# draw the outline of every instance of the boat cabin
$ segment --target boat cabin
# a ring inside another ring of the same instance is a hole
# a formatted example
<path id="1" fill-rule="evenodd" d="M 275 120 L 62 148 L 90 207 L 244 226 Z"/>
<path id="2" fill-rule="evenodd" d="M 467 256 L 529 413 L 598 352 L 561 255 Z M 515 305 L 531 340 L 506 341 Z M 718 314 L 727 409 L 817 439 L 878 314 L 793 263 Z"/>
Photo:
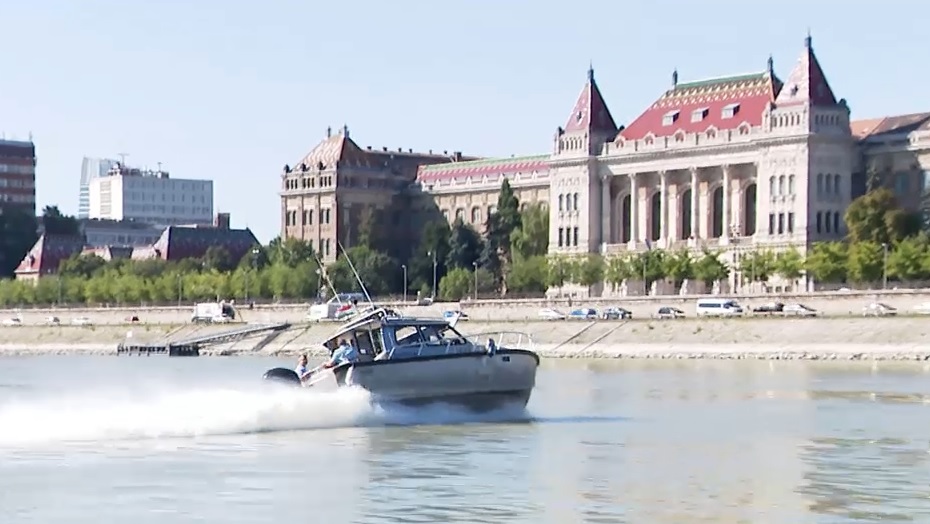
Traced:
<path id="1" fill-rule="evenodd" d="M 335 351 L 343 340 L 352 341 L 359 351 L 361 361 L 378 360 L 392 360 L 459 353 L 482 352 L 486 349 L 473 343 L 460 333 L 445 319 L 428 319 L 403 317 L 392 311 L 383 308 L 369 312 L 351 320 L 322 344 L 331 352 Z"/>

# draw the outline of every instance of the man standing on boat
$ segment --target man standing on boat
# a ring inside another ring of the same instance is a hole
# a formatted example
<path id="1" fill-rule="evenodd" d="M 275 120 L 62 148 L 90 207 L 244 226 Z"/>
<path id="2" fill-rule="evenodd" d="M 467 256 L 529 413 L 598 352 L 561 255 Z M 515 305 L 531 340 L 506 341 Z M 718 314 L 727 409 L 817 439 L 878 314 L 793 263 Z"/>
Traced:
<path id="1" fill-rule="evenodd" d="M 333 352 L 330 360 L 322 365 L 321 368 L 326 369 L 332 368 L 344 363 L 355 362 L 359 359 L 359 352 L 350 339 L 342 339 L 337 349 Z"/>

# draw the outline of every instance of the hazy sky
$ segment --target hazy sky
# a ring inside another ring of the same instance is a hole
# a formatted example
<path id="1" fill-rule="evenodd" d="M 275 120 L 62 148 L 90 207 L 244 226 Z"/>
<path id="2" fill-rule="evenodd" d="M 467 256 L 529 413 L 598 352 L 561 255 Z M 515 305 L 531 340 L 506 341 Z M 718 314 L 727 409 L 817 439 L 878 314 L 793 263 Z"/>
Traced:
<path id="1" fill-rule="evenodd" d="M 915 1 L 851 2 L 700 0 L 601 1 L 512 0 L 349 2 L 206 0 L 0 0 L 0 130 L 8 138 L 25 138 L 31 131 L 37 147 L 37 205 L 58 204 L 64 212 L 76 213 L 82 156 L 114 157 L 127 152 L 127 164 L 154 167 L 158 161 L 176 177 L 214 178 L 216 211 L 231 211 L 234 226 L 249 226 L 264 243 L 279 232 L 279 174 L 284 163 L 294 164 L 324 136 L 326 127 L 349 126 L 351 136 L 362 146 L 462 151 L 466 154 L 496 156 L 549 152 L 555 127 L 563 125 L 585 80 L 589 61 L 594 63 L 597 80 L 618 123 L 628 123 L 670 86 L 672 70 L 677 66 L 681 81 L 763 70 L 772 53 L 777 74 L 785 80 L 810 28 L 816 53 L 837 96 L 848 99 L 855 119 L 929 110 L 930 69 L 924 67 L 930 4 Z"/>

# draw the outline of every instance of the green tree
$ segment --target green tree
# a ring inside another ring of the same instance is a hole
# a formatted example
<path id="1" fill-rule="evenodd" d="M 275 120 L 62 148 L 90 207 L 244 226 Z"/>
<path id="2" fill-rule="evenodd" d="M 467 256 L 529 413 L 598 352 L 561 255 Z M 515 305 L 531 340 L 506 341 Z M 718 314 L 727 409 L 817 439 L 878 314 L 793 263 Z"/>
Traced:
<path id="1" fill-rule="evenodd" d="M 315 257 L 313 249 L 308 241 L 291 237 L 282 242 L 279 238 L 274 240 L 268 245 L 269 261 L 272 265 L 278 263 L 292 268 L 303 262 L 315 261 Z"/>
<path id="2" fill-rule="evenodd" d="M 38 239 L 36 217 L 32 214 L 15 208 L 4 211 L 0 216 L 0 278 L 14 277 L 14 271 Z"/>
<path id="3" fill-rule="evenodd" d="M 813 245 L 811 250 L 805 262 L 807 272 L 817 281 L 837 283 L 846 281 L 847 275 L 848 250 L 845 244 L 840 242 L 822 242 Z"/>
<path id="4" fill-rule="evenodd" d="M 681 249 L 674 253 L 667 255 L 663 261 L 664 266 L 663 272 L 668 278 L 672 280 L 676 289 L 680 288 L 684 280 L 694 278 L 694 262 L 689 251 L 685 249 Z"/>
<path id="5" fill-rule="evenodd" d="M 95 254 L 85 254 L 75 253 L 60 262 L 58 270 L 59 274 L 63 276 L 70 276 L 88 278 L 102 270 L 108 265 L 106 260 Z"/>
<path id="6" fill-rule="evenodd" d="M 848 250 L 848 260 L 847 264 L 848 272 L 848 277 L 855 282 L 874 282 L 881 279 L 884 271 L 884 251 L 883 246 L 874 242 L 867 241 L 865 242 L 858 242 L 851 245 Z"/>
<path id="7" fill-rule="evenodd" d="M 928 238 L 926 234 L 922 233 L 916 236 L 906 238 L 897 243 L 888 254 L 888 277 L 903 281 L 926 280 L 930 275 L 930 249 L 928 249 Z"/>
<path id="8" fill-rule="evenodd" d="M 215 245 L 209 247 L 204 254 L 203 260 L 205 268 L 221 272 L 228 272 L 233 270 L 236 266 L 236 262 L 231 256 L 228 250 L 222 246 Z"/>
<path id="9" fill-rule="evenodd" d="M 804 260 L 800 253 L 794 249 L 779 252 L 775 257 L 773 269 L 776 274 L 787 280 L 796 280 L 800 277 L 804 268 Z"/>
<path id="10" fill-rule="evenodd" d="M 539 255 L 525 258 L 522 256 L 516 256 L 508 276 L 508 284 L 510 292 L 527 293 L 544 293 L 547 289 L 549 282 L 549 262 L 545 256 Z"/>
<path id="11" fill-rule="evenodd" d="M 371 250 L 364 246 L 356 246 L 347 250 L 338 257 L 336 261 L 327 267 L 327 272 L 337 292 L 361 292 L 362 290 L 356 278 L 346 257 L 350 259 L 369 294 L 373 296 L 387 294 L 394 290 L 400 288 L 399 281 L 400 265 L 393 259 L 383 253 Z"/>
<path id="12" fill-rule="evenodd" d="M 563 288 L 565 284 L 572 281 L 573 266 L 571 261 L 566 257 L 558 255 L 548 257 L 547 285 L 551 287 Z"/>
<path id="13" fill-rule="evenodd" d="M 493 273 L 501 284 L 502 293 L 506 294 L 506 284 L 505 277 L 513 260 L 511 244 L 512 234 L 521 227 L 521 220 L 519 200 L 514 193 L 506 177 L 501 186 L 496 209 L 488 218 L 486 225 L 486 241 L 485 250 L 482 257 L 482 266 Z"/>
<path id="14" fill-rule="evenodd" d="M 573 281 L 581 285 L 589 288 L 604 280 L 606 266 L 604 260 L 600 255 L 591 253 L 576 261 Z"/>
<path id="15" fill-rule="evenodd" d="M 605 272 L 605 281 L 610 284 L 614 291 L 626 280 L 635 277 L 635 272 L 632 266 L 632 260 L 627 256 L 614 256 L 607 259 L 607 266 Z"/>
<path id="16" fill-rule="evenodd" d="M 75 217 L 62 214 L 57 206 L 45 206 L 42 215 L 42 223 L 45 233 L 51 235 L 55 235 L 76 236 L 81 235 L 80 225 Z"/>
<path id="17" fill-rule="evenodd" d="M 904 211 L 898 204 L 893 194 L 889 189 L 882 187 L 855 199 L 848 207 L 844 217 L 849 233 L 849 239 L 852 243 L 865 242 L 872 242 L 878 244 L 895 242 L 918 232 L 920 228 L 920 219 L 918 215 Z"/>
<path id="18" fill-rule="evenodd" d="M 667 255 L 663 250 L 653 249 L 640 252 L 634 256 L 631 265 L 635 280 L 643 280 L 647 289 L 651 286 L 653 282 L 659 281 L 664 279 L 668 276 L 666 272 L 667 266 Z"/>
<path id="19" fill-rule="evenodd" d="M 739 261 L 738 268 L 744 280 L 759 282 L 767 281 L 776 271 L 776 256 L 771 250 L 758 250 L 745 253 Z"/>
<path id="20" fill-rule="evenodd" d="M 450 269 L 460 268 L 468 270 L 473 270 L 475 264 L 479 261 L 483 248 L 481 237 L 470 225 L 464 223 L 463 219 L 457 218 L 451 228 L 449 243 L 449 249 L 446 259 L 446 267 Z"/>
<path id="21" fill-rule="evenodd" d="M 511 233 L 511 246 L 515 257 L 519 255 L 526 258 L 547 254 L 549 242 L 549 212 L 548 207 L 541 203 L 535 203 L 527 206 L 521 213 L 520 226 Z"/>
<path id="22" fill-rule="evenodd" d="M 720 259 L 719 253 L 705 249 L 700 257 L 694 262 L 694 274 L 696 279 L 704 283 L 707 288 L 710 288 L 714 282 L 726 280 L 730 274 L 730 267 Z"/>

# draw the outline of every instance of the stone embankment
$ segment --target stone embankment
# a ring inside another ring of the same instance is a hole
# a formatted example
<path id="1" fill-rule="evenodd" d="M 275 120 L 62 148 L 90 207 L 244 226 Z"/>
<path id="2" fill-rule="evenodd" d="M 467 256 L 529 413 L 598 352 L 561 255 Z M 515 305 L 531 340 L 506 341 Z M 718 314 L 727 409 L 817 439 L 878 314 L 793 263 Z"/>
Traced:
<path id="1" fill-rule="evenodd" d="M 542 356 L 556 358 L 842 360 L 930 360 L 930 316 L 865 317 L 859 316 L 808 318 L 677 319 L 673 320 L 638 319 L 623 321 L 463 321 L 456 327 L 464 333 L 483 340 L 492 336 L 506 345 L 535 348 Z M 159 324 L 144 322 L 130 325 L 54 326 L 27 325 L 16 327 L 0 327 L 0 355 L 67 354 L 114 354 L 120 342 L 162 343 L 228 330 L 236 325 L 195 326 L 190 324 Z M 259 339 L 245 340 L 211 347 L 205 354 L 223 355 L 292 356 L 304 352 L 321 357 L 320 342 L 333 333 L 337 325 L 297 323 L 258 351 L 253 350 Z"/>

